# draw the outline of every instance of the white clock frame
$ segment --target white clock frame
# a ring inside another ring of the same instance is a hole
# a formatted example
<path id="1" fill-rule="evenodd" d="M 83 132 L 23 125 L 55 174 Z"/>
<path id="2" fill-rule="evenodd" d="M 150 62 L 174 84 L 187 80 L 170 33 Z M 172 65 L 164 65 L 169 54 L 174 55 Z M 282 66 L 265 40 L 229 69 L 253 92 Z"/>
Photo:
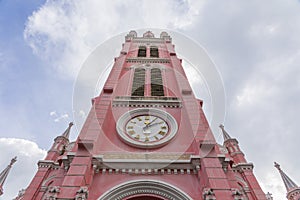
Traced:
<path id="1" fill-rule="evenodd" d="M 116 126 L 117 132 L 120 138 L 127 144 L 135 147 L 142 148 L 157 148 L 161 147 L 165 145 L 173 139 L 176 134 L 178 130 L 178 126 L 176 121 L 174 117 L 172 115 L 165 111 L 159 109 L 151 108 L 141 108 L 137 109 L 131 110 L 123 114 L 118 120 Z M 133 138 L 129 137 L 127 133 L 126 132 L 125 127 L 128 121 L 133 118 L 140 115 L 151 115 L 159 117 L 164 120 L 165 120 L 169 127 L 169 131 L 167 135 L 160 140 L 149 143 L 144 142 L 135 140 Z"/>

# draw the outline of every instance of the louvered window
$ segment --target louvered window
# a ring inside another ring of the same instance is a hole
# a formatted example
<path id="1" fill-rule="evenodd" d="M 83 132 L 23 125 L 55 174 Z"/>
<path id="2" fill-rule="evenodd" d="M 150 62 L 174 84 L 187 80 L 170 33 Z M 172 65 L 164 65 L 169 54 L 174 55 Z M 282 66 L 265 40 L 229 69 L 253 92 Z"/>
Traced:
<path id="1" fill-rule="evenodd" d="M 145 69 L 137 68 L 136 67 L 134 74 L 133 82 L 132 86 L 132 90 L 131 95 L 134 96 L 144 96 L 145 74 Z"/>
<path id="2" fill-rule="evenodd" d="M 151 69 L 151 96 L 164 96 L 164 91 L 162 79 L 161 70 L 157 68 L 153 68 L 155 69 Z"/>
<path id="3" fill-rule="evenodd" d="M 150 57 L 154 57 L 158 58 L 159 56 L 158 48 L 156 47 L 150 47 Z"/>
<path id="4" fill-rule="evenodd" d="M 138 57 L 146 57 L 146 47 L 144 46 L 140 46 L 138 52 Z"/>

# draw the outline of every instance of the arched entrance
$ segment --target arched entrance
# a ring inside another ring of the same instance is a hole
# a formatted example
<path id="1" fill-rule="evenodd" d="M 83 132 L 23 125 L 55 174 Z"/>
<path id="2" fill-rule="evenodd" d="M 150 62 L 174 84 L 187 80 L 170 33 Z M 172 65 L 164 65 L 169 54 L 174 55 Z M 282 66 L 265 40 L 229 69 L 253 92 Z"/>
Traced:
<path id="1" fill-rule="evenodd" d="M 174 186 L 164 182 L 155 180 L 136 180 L 134 181 L 130 181 L 116 186 L 102 195 L 98 200 L 193 200 L 189 196 L 179 189 Z"/>

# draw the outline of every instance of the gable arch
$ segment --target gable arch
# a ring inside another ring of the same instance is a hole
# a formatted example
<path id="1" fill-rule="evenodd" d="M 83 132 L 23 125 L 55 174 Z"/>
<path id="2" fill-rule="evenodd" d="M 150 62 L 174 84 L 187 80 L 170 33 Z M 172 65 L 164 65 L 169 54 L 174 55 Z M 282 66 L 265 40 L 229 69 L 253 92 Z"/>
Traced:
<path id="1" fill-rule="evenodd" d="M 176 187 L 170 184 L 160 181 L 154 180 L 150 180 L 146 179 L 148 180 L 141 180 L 129 181 L 116 186 L 111 189 L 99 197 L 98 200 L 121 200 L 126 199 L 130 200 L 131 199 L 136 199 L 138 196 L 141 200 L 143 198 L 160 199 L 165 200 L 163 199 L 174 200 L 193 200 L 188 195 Z"/>
<path id="2" fill-rule="evenodd" d="M 49 177 L 43 181 L 41 186 L 43 187 L 47 187 L 51 185 L 52 184 L 54 180 L 53 180 L 56 176 L 57 175 L 53 175 Z"/>

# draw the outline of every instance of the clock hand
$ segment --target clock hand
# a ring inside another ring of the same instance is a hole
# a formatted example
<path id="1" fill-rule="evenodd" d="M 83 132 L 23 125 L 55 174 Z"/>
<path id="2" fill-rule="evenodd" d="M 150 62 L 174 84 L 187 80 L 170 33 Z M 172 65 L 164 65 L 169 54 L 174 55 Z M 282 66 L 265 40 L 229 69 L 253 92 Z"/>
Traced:
<path id="1" fill-rule="evenodd" d="M 157 120 L 158 117 L 157 117 L 150 122 L 151 123 L 146 124 L 145 128 L 146 127 L 147 127 L 151 125 L 155 120 Z"/>
<path id="2" fill-rule="evenodd" d="M 143 128 L 143 132 L 144 131 L 148 129 L 153 126 L 160 124 L 162 123 L 160 122 L 156 122 L 158 123 L 150 124 L 149 124 Z"/>
<path id="3" fill-rule="evenodd" d="M 147 127 L 150 127 L 160 124 L 160 122 L 158 122 L 153 124 L 152 124 Z"/>

